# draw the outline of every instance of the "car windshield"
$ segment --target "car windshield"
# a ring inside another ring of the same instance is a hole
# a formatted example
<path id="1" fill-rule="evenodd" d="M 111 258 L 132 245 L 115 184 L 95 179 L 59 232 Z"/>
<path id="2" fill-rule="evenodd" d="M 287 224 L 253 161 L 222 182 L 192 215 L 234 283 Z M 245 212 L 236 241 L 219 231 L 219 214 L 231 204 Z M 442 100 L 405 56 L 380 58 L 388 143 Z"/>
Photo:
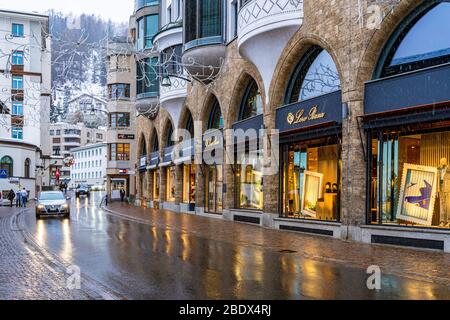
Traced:
<path id="1" fill-rule="evenodd" d="M 57 193 L 42 193 L 39 198 L 39 200 L 63 200 L 65 199 L 63 193 L 55 192 Z"/>
<path id="2" fill-rule="evenodd" d="M 87 189 L 88 188 L 87 185 L 80 185 L 79 188 L 82 189 Z"/>

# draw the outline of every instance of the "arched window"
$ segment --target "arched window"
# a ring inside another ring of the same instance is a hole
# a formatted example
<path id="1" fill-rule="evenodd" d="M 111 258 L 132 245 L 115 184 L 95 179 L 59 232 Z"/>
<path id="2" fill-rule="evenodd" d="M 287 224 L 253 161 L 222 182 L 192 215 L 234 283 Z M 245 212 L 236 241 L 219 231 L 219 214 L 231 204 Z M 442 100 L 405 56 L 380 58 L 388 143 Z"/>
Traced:
<path id="1" fill-rule="evenodd" d="M 174 141 L 172 139 L 173 131 L 173 127 L 171 123 L 169 121 L 168 127 L 169 125 L 167 132 L 166 148 L 167 147 L 169 147 L 174 145 Z"/>
<path id="2" fill-rule="evenodd" d="M 5 170 L 7 174 L 8 177 L 13 177 L 14 174 L 13 169 L 13 159 L 9 156 L 4 156 L 0 161 L 0 170 Z"/>
<path id="3" fill-rule="evenodd" d="M 393 34 L 384 49 L 374 74 L 375 79 L 402 73 L 421 69 L 450 62 L 450 25 L 450 3 L 447 1 L 424 1 L 409 17 L 405 19 Z"/>
<path id="4" fill-rule="evenodd" d="M 252 79 L 247 88 L 245 93 L 241 104 L 239 116 L 239 120 L 243 120 L 251 117 L 259 115 L 263 113 L 263 108 L 261 96 L 257 83 Z"/>
<path id="5" fill-rule="evenodd" d="M 146 145 L 145 137 L 142 134 L 141 141 L 140 150 L 140 154 L 141 156 L 145 156 L 147 154 Z"/>
<path id="6" fill-rule="evenodd" d="M 155 129 L 153 135 L 152 147 L 152 151 L 155 152 L 159 151 L 159 142 L 158 135 Z"/>
<path id="7" fill-rule="evenodd" d="M 214 100 L 209 117 L 208 122 L 208 128 L 206 129 L 219 129 L 223 128 L 223 121 L 222 114 L 221 112 L 219 103 L 215 97 Z"/>
<path id="8" fill-rule="evenodd" d="M 194 139 L 194 124 L 192 116 L 190 112 L 188 111 L 187 111 L 188 113 L 185 128 L 189 133 L 192 139 L 193 137 Z"/>
<path id="9" fill-rule="evenodd" d="M 286 93 L 286 104 L 293 103 L 336 91 L 340 89 L 340 78 L 335 64 L 331 56 L 327 51 L 320 47 L 314 46 L 306 53 L 297 66 L 291 78 L 291 80 Z"/>
<path id="10" fill-rule="evenodd" d="M 31 160 L 28 158 L 27 158 L 24 163 L 24 177 L 26 178 L 30 178 L 30 174 Z"/>

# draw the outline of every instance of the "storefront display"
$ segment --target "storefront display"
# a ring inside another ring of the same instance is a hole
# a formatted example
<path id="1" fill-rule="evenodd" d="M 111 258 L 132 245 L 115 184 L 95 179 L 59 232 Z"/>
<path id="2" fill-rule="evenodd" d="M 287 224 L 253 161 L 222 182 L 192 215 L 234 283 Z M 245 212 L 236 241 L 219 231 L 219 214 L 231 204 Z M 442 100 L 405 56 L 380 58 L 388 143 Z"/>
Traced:
<path id="1" fill-rule="evenodd" d="M 195 203 L 195 193 L 196 189 L 195 186 L 195 182 L 196 176 L 195 165 L 191 164 L 184 164 L 183 167 L 183 202 L 186 203 Z"/>
<path id="2" fill-rule="evenodd" d="M 207 213 L 221 214 L 223 209 L 223 197 L 222 193 L 223 183 L 223 165 L 211 165 L 206 167 L 206 207 L 205 209 Z"/>
<path id="3" fill-rule="evenodd" d="M 282 201 L 283 205 L 282 212 L 282 217 L 294 218 L 315 219 L 322 220 L 335 221 L 339 219 L 339 210 L 340 160 L 339 148 L 335 137 L 328 137 L 312 141 L 283 145 L 282 164 Z"/>
<path id="4" fill-rule="evenodd" d="M 167 179 L 166 188 L 166 201 L 169 202 L 175 202 L 175 192 L 176 174 L 176 170 L 175 166 L 171 166 L 166 168 Z"/>
<path id="5" fill-rule="evenodd" d="M 450 157 L 450 131 L 440 132 L 412 131 L 412 127 L 401 127 L 390 130 L 384 129 L 377 139 L 372 139 L 371 162 L 371 185 L 370 189 L 371 221 L 373 223 L 436 227 L 449 227 L 448 214 L 450 207 L 449 189 L 450 191 L 450 173 L 446 162 Z M 437 128 L 440 124 L 436 123 L 432 125 Z M 439 126 L 446 126 L 442 122 Z M 371 135 L 377 135 L 373 131 Z"/>
<path id="6" fill-rule="evenodd" d="M 160 177 L 159 170 L 155 170 L 152 172 L 153 176 L 153 201 L 159 201 L 160 197 Z"/>
<path id="7" fill-rule="evenodd" d="M 236 173 L 237 195 L 238 197 L 237 202 L 238 208 L 244 209 L 263 210 L 263 176 L 262 172 L 263 166 L 263 153 L 261 149 L 256 151 L 250 152 L 242 155 L 238 162 L 239 163 L 236 167 Z"/>

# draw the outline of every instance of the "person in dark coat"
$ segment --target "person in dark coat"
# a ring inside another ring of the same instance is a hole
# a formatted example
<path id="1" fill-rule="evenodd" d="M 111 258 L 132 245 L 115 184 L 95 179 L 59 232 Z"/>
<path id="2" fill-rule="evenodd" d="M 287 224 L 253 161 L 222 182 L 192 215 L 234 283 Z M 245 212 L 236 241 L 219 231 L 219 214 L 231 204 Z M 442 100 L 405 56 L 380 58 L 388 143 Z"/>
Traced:
<path id="1" fill-rule="evenodd" d="M 120 193 L 121 202 L 123 202 L 125 197 L 125 191 L 126 190 L 122 189 L 121 188 Z"/>
<path id="2" fill-rule="evenodd" d="M 14 190 L 11 189 L 9 192 L 8 197 L 9 202 L 10 200 L 10 207 L 13 207 L 13 201 L 16 196 Z"/>

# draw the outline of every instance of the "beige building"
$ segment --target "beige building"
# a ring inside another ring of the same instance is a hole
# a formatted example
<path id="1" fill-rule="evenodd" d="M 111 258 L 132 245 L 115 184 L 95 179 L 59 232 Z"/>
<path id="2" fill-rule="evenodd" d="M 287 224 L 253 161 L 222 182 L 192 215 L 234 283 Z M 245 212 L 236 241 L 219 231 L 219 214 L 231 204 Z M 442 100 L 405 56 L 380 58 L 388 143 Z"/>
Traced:
<path id="1" fill-rule="evenodd" d="M 309 0 L 299 1 L 210 1 L 208 14 L 199 15 L 200 5 L 207 0 L 192 0 L 179 11 L 173 9 L 174 2 L 160 1 L 160 7 L 137 7 L 131 23 L 131 33 L 136 44 L 138 61 L 147 60 L 139 65 L 160 67 L 145 69 L 135 76 L 138 88 L 135 107 L 142 116 L 138 117 L 137 178 L 137 196 L 139 204 L 223 219 L 257 224 L 269 228 L 318 234 L 344 240 L 401 245 L 450 251 L 449 200 L 447 184 L 450 173 L 448 144 L 450 52 L 450 41 L 439 31 L 449 29 L 450 4 L 445 1 L 347 1 Z M 225 153 L 220 163 L 205 162 L 205 151 L 218 144 Z M 170 139 L 180 129 L 199 132 L 195 141 Z M 237 130 L 255 129 L 256 134 L 236 143 L 234 136 Z M 147 24 L 157 20 L 160 27 L 157 33 L 147 34 Z M 191 165 L 193 156 L 203 161 Z M 152 58 L 159 52 L 159 62 Z M 160 89 L 153 86 L 159 79 Z M 182 25 L 177 15 L 181 11 Z"/>
<path id="2" fill-rule="evenodd" d="M 136 82 L 133 75 L 135 71 L 135 63 L 133 59 L 133 51 L 128 43 L 127 39 L 116 39 L 109 43 L 108 54 L 108 99 L 107 106 L 108 116 L 107 145 L 107 165 L 106 169 L 107 181 L 107 193 L 110 199 L 114 200 L 120 198 L 120 190 L 124 189 L 128 196 L 134 197 L 135 193 L 135 175 L 136 153 L 136 114 L 133 102 L 135 98 L 136 86 Z"/>

